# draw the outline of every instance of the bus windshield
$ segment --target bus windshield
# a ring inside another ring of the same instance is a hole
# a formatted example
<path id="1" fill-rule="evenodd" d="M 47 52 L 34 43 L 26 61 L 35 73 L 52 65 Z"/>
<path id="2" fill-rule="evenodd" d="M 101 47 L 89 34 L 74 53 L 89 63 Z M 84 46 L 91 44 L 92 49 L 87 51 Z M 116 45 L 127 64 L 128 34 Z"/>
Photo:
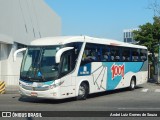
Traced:
<path id="1" fill-rule="evenodd" d="M 58 64 L 55 63 L 55 57 L 56 53 L 60 48 L 60 46 L 48 46 L 38 47 L 32 46 L 34 47 L 28 47 L 27 51 L 26 52 L 22 63 L 20 75 L 21 79 L 26 80 L 33 81 L 37 81 L 39 82 L 44 81 L 48 81 L 53 80 L 58 78 L 58 74 L 59 70 Z"/>

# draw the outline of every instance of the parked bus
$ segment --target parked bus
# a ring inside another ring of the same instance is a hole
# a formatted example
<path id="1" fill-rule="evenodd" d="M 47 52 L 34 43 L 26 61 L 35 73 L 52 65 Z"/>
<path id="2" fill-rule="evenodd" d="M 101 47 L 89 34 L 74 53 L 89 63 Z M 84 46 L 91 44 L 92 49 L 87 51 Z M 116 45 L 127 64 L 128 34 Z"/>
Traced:
<path id="1" fill-rule="evenodd" d="M 59 37 L 43 38 L 35 40 L 26 48 L 21 49 L 15 52 L 14 58 L 17 53 L 21 51 L 26 50 L 22 63 L 20 73 L 19 88 L 20 86 L 20 94 L 24 96 L 52 99 L 62 99 L 72 97 L 77 97 L 77 99 L 86 99 L 89 94 L 129 87 L 132 91 L 136 86 L 147 82 L 148 74 L 148 68 L 147 49 L 145 46 L 135 45 L 118 41 L 107 39 L 94 38 L 85 36 L 71 36 L 69 37 Z"/>

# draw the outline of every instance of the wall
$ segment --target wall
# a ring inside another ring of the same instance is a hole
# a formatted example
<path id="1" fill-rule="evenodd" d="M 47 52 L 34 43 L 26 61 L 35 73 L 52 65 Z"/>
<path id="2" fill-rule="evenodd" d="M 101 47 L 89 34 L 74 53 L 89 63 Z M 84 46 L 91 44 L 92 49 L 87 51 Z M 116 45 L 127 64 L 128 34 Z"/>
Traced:
<path id="1" fill-rule="evenodd" d="M 16 44 L 10 45 L 12 44 L 7 44 L 1 43 L 0 46 L 0 80 L 5 81 L 6 85 L 18 85 L 18 82 L 20 69 L 22 58 L 22 54 L 17 57 L 17 61 L 15 63 L 13 60 L 13 53 L 16 48 Z"/>
<path id="2" fill-rule="evenodd" d="M 59 16 L 46 4 L 44 0 L 0 0 L 0 19 L 1 17 L 0 26 L 0 35 L 1 35 L 12 38 L 12 40 L 17 42 L 19 43 L 28 44 L 33 40 L 42 37 L 52 36 L 56 36 L 61 34 L 61 20 Z M 0 40 L 1 42 L 1 38 Z"/>
<path id="3" fill-rule="evenodd" d="M 7 86 L 12 85 L 18 85 L 18 81 L 19 77 L 21 63 L 22 59 L 22 55 L 18 55 L 17 60 L 16 62 L 13 62 L 13 54 L 14 52 L 17 48 L 17 43 L 20 43 L 25 45 L 29 45 L 32 40 L 42 37 L 54 36 L 58 36 L 61 35 L 61 18 L 46 4 L 44 0 L 0 0 L 0 19 L 1 17 L 0 24 L 0 80 L 4 80 L 6 82 Z"/>

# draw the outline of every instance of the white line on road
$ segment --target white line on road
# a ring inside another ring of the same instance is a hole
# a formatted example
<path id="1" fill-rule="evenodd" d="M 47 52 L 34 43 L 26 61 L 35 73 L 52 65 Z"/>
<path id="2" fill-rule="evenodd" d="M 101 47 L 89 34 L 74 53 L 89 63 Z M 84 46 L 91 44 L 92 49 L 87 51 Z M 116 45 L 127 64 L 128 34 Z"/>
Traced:
<path id="1" fill-rule="evenodd" d="M 150 89 L 142 89 L 142 92 L 146 92 Z"/>
<path id="2" fill-rule="evenodd" d="M 134 109 L 139 110 L 160 110 L 160 108 L 119 108 L 117 109 L 124 110 L 136 110 Z"/>

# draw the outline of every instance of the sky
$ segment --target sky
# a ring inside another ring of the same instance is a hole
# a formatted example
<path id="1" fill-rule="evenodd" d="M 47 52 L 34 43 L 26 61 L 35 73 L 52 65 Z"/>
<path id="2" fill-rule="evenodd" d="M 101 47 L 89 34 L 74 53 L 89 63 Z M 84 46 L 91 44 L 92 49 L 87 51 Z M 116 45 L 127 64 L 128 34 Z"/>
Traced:
<path id="1" fill-rule="evenodd" d="M 149 9 L 147 9 L 149 5 L 154 1 L 152 0 L 45 0 L 46 3 L 55 11 L 58 16 L 60 16 L 62 25 L 62 34 L 60 35 L 85 35 L 93 37 L 106 38 L 115 39 L 121 41 L 123 41 L 123 30 L 126 29 L 138 28 L 138 26 L 144 24 L 148 22 L 153 22 L 153 11 Z M 156 1 L 160 2 L 160 0 Z"/>

